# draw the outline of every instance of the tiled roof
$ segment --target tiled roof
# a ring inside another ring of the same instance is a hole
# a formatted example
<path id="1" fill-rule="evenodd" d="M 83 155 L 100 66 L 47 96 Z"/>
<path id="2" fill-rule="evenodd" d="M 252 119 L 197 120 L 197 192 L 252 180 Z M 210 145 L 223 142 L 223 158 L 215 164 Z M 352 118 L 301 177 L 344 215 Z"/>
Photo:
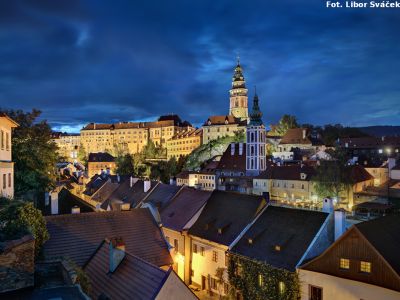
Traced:
<path id="1" fill-rule="evenodd" d="M 218 116 L 210 116 L 203 125 L 204 126 L 223 125 L 228 125 L 237 124 L 240 126 L 245 126 L 247 125 L 246 121 L 242 121 L 239 119 L 231 115 L 222 115 Z"/>
<path id="2" fill-rule="evenodd" d="M 202 169 L 201 169 L 199 173 L 204 174 L 215 174 L 215 170 L 217 169 L 219 162 L 220 161 L 211 161 Z"/>
<path id="3" fill-rule="evenodd" d="M 365 168 L 361 166 L 357 165 L 355 166 L 350 167 L 350 178 L 352 183 L 356 183 L 365 181 L 373 179 L 373 176 L 365 170 Z"/>
<path id="4" fill-rule="evenodd" d="M 129 253 L 127 250 L 124 258 L 113 273 L 109 273 L 109 241 L 103 241 L 93 257 L 89 260 L 84 269 L 90 280 L 91 284 L 91 289 L 90 296 L 94 299 L 99 299 L 99 296 L 108 297 L 108 299 L 154 299 L 157 294 L 164 283 L 169 274 L 169 271 L 165 271 L 154 265 L 149 263 L 138 257 Z"/>
<path id="5" fill-rule="evenodd" d="M 399 254 L 400 244 L 400 215 L 388 215 L 380 218 L 365 222 L 354 225 L 383 257 L 391 266 L 400 277 L 400 258 Z"/>
<path id="6" fill-rule="evenodd" d="M 339 146 L 351 149 L 352 148 L 356 149 L 359 148 L 364 148 L 365 149 L 382 147 L 389 146 L 400 146 L 400 137 L 384 137 L 380 138 L 376 137 L 360 137 L 358 138 L 341 138 L 337 143 Z"/>
<path id="7" fill-rule="evenodd" d="M 217 169 L 222 170 L 232 170 L 245 172 L 246 170 L 246 144 L 244 143 L 234 143 L 232 144 L 231 143 L 223 154 L 218 164 L 218 165 Z M 242 153 L 240 154 L 239 155 L 240 144 L 242 144 Z M 234 146 L 234 153 L 232 156 L 231 151 L 232 145 Z"/>
<path id="8" fill-rule="evenodd" d="M 280 144 L 294 144 L 315 145 L 322 145 L 322 141 L 316 138 L 311 137 L 310 132 L 308 129 L 304 128 L 292 128 L 287 131 L 285 135 L 281 138 Z M 304 130 L 305 132 L 305 138 L 304 135 Z"/>
<path id="9" fill-rule="evenodd" d="M 175 134 L 170 140 L 174 140 L 186 138 L 198 136 L 201 137 L 203 132 L 202 128 L 197 129 L 193 128 L 189 128 L 191 129 L 181 131 Z"/>
<path id="10" fill-rule="evenodd" d="M 235 253 L 260 261 L 264 262 L 276 268 L 281 268 L 291 271 L 295 271 L 297 265 L 312 241 L 329 215 L 328 213 L 272 206 L 268 206 L 262 214 L 232 249 L 231 252 Z M 275 246 L 280 246 L 280 251 L 275 250 Z"/>
<path id="11" fill-rule="evenodd" d="M 89 153 L 88 162 L 114 162 L 115 160 L 115 159 L 111 154 L 104 152 L 100 152 L 96 153 Z"/>
<path id="12" fill-rule="evenodd" d="M 265 206 L 266 202 L 261 196 L 257 196 L 219 191 L 215 190 L 212 193 L 208 201 L 199 218 L 189 230 L 189 234 L 221 244 L 229 246 L 234 240 Z"/>
<path id="13" fill-rule="evenodd" d="M 184 227 L 206 202 L 211 195 L 211 192 L 203 191 L 190 188 L 184 187 L 178 194 L 165 208 L 161 210 L 160 215 L 163 226 L 174 230 L 181 231 L 185 228 Z"/>
<path id="14" fill-rule="evenodd" d="M 176 178 L 183 179 L 187 179 L 189 178 L 189 174 L 196 173 L 198 172 L 192 171 L 183 171 L 176 175 Z"/>
<path id="15" fill-rule="evenodd" d="M 161 209 L 165 207 L 178 192 L 182 187 L 180 186 L 164 184 L 165 183 L 159 183 L 151 192 L 145 199 L 143 202 L 146 203 L 150 203 L 159 209 Z"/>
<path id="16" fill-rule="evenodd" d="M 93 213 L 62 215 L 46 217 L 47 224 L 47 228 L 49 232 L 50 238 L 45 244 L 43 248 L 45 258 L 60 257 L 68 257 L 81 266 L 86 262 L 105 238 L 122 237 L 126 243 L 126 250 L 133 254 L 158 266 L 171 264 L 172 262 L 166 243 L 157 225 L 148 209 L 135 209 L 130 211 L 95 212 Z"/>
<path id="17" fill-rule="evenodd" d="M 309 181 L 315 173 L 315 168 L 309 166 L 293 165 L 289 165 L 285 166 L 271 166 L 264 172 L 260 174 L 257 178 L 260 179 L 266 179 L 287 180 L 302 180 Z M 301 175 L 303 172 L 306 176 L 302 178 Z"/>
<path id="18" fill-rule="evenodd" d="M 159 183 L 155 181 L 151 181 L 151 185 L 149 191 L 144 192 L 144 181 L 140 179 L 135 182 L 131 188 L 129 179 L 121 183 L 118 188 L 114 190 L 112 194 L 105 200 L 101 206 L 101 208 L 106 210 L 109 205 L 113 208 L 112 203 L 129 203 L 133 209 L 148 195 L 152 192 L 152 189 Z"/>
<path id="19" fill-rule="evenodd" d="M 109 130 L 120 129 L 141 128 L 145 128 L 143 129 L 152 128 L 167 126 L 190 127 L 191 125 L 189 122 L 185 121 L 182 122 L 178 115 L 174 115 L 170 116 L 161 116 L 158 121 L 152 122 L 123 122 L 103 124 L 94 123 L 90 123 L 81 130 Z"/>
<path id="20" fill-rule="evenodd" d="M 83 200 L 80 198 L 74 195 L 69 191 L 65 188 L 63 188 L 60 192 L 58 197 L 59 197 L 58 205 L 59 213 L 60 214 L 70 214 L 73 207 L 77 206 L 81 209 L 80 210 L 81 213 L 92 212 L 95 210 Z M 50 204 L 49 206 L 49 211 L 50 209 Z"/>

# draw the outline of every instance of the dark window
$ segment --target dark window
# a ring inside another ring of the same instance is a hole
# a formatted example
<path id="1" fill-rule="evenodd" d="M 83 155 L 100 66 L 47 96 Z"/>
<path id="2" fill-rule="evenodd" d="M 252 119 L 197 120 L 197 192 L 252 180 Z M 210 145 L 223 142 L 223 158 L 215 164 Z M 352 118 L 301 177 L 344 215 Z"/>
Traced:
<path id="1" fill-rule="evenodd" d="M 204 247 L 200 247 L 200 252 L 201 256 L 204 256 L 205 255 L 205 251 Z"/>
<path id="2" fill-rule="evenodd" d="M 193 244 L 193 253 L 197 253 L 198 252 L 197 245 L 198 244 Z"/>
<path id="3" fill-rule="evenodd" d="M 217 288 L 217 282 L 215 278 L 210 278 L 210 285 L 211 289 L 212 289 L 216 290 Z"/>
<path id="4" fill-rule="evenodd" d="M 229 285 L 226 283 L 224 283 L 224 293 L 227 294 L 229 293 Z"/>
<path id="5" fill-rule="evenodd" d="M 179 247 L 178 246 L 178 240 L 176 239 L 174 239 L 174 244 L 175 252 L 178 252 L 179 248 L 178 250 Z"/>
<path id="6" fill-rule="evenodd" d="M 6 174 L 3 174 L 3 189 L 7 188 L 6 187 Z"/>
<path id="7" fill-rule="evenodd" d="M 309 286 L 309 290 L 310 300 L 322 300 L 323 298 L 323 292 L 322 288 L 310 285 Z"/>
<path id="8" fill-rule="evenodd" d="M 11 187 L 11 173 L 9 173 L 8 176 L 8 187 Z"/>
<path id="9" fill-rule="evenodd" d="M 218 253 L 215 251 L 213 251 L 212 261 L 217 262 L 218 260 Z"/>

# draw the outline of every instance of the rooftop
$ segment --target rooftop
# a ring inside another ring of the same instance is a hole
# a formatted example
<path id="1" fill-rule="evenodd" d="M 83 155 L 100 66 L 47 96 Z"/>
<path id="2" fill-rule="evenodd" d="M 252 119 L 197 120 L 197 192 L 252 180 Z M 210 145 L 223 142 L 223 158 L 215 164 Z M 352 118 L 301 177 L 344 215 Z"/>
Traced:
<path id="1" fill-rule="evenodd" d="M 183 187 L 170 203 L 160 212 L 161 219 L 163 226 L 174 230 L 181 231 L 184 229 L 186 229 L 185 226 L 192 218 L 204 205 L 207 201 L 211 195 L 211 192 L 203 191 L 190 188 L 186 187 Z"/>
<path id="2" fill-rule="evenodd" d="M 109 272 L 109 247 L 110 241 L 104 240 L 90 259 L 85 266 L 84 269 L 91 281 L 91 291 L 90 296 L 94 299 L 99 299 L 100 296 L 105 296 L 111 299 L 154 299 L 168 276 L 170 271 L 165 271 L 154 265 L 149 263 L 127 251 L 125 253 L 125 257 L 118 266 L 118 268 L 112 273 Z"/>
<path id="3" fill-rule="evenodd" d="M 95 212 L 91 213 L 50 216 L 46 217 L 47 224 L 47 228 L 49 232 L 50 238 L 44 245 L 44 257 L 48 259 L 56 257 L 68 257 L 81 267 L 94 252 L 102 241 L 106 238 L 118 236 L 123 238 L 126 243 L 126 248 L 129 252 L 158 266 L 168 265 L 172 263 L 168 248 L 159 228 L 148 209 L 136 209 L 129 211 Z"/>
<path id="4" fill-rule="evenodd" d="M 100 152 L 96 153 L 89 153 L 88 162 L 114 162 L 115 160 L 115 159 L 111 154 L 104 152 Z"/>
<path id="5" fill-rule="evenodd" d="M 312 241 L 329 215 L 328 213 L 313 211 L 271 206 L 268 207 L 232 249 L 231 252 L 257 260 L 265 262 L 273 267 L 285 269 L 291 271 L 295 271 L 297 265 L 310 245 Z"/>
<path id="6" fill-rule="evenodd" d="M 256 216 L 266 205 L 266 201 L 260 196 L 256 196 L 236 193 L 217 191 L 213 191 L 197 221 L 194 224 L 189 230 L 189 234 L 221 244 L 229 246 L 242 231 Z"/>

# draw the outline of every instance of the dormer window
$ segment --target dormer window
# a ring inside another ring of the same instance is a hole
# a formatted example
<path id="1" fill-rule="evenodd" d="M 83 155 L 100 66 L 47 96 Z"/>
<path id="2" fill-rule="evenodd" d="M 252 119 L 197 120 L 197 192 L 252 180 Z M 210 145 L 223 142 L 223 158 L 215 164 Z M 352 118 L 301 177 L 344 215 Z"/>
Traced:
<path id="1" fill-rule="evenodd" d="M 361 261 L 360 264 L 360 272 L 365 273 L 371 273 L 371 262 L 363 261 Z"/>
<path id="2" fill-rule="evenodd" d="M 253 238 L 248 238 L 248 244 L 251 245 L 252 245 L 254 241 L 253 242 Z"/>
<path id="3" fill-rule="evenodd" d="M 305 173 L 301 173 L 300 176 L 301 180 L 305 180 L 307 176 Z"/>

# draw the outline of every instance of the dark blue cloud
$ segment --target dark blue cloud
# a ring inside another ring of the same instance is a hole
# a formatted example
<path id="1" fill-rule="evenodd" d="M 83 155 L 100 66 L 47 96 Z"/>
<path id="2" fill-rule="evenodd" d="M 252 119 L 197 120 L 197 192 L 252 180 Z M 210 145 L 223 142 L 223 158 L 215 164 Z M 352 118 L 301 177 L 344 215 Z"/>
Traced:
<path id="1" fill-rule="evenodd" d="M 103 122 L 124 120 L 151 119 L 161 114 L 176 113 L 196 124 L 202 123 L 208 115 L 228 113 L 228 93 L 236 55 L 240 53 L 250 93 L 257 84 L 265 123 L 274 123 L 285 113 L 295 114 L 301 122 L 318 124 L 341 123 L 348 125 L 399 124 L 400 70 L 400 35 L 400 17 L 396 9 L 327 9 L 323 0 L 227 1 L 120 1 L 114 2 L 89 0 L 85 1 L 5 1 L 0 3 L 0 106 L 25 109 L 38 108 L 55 127 L 74 128 L 90 121 Z"/>

